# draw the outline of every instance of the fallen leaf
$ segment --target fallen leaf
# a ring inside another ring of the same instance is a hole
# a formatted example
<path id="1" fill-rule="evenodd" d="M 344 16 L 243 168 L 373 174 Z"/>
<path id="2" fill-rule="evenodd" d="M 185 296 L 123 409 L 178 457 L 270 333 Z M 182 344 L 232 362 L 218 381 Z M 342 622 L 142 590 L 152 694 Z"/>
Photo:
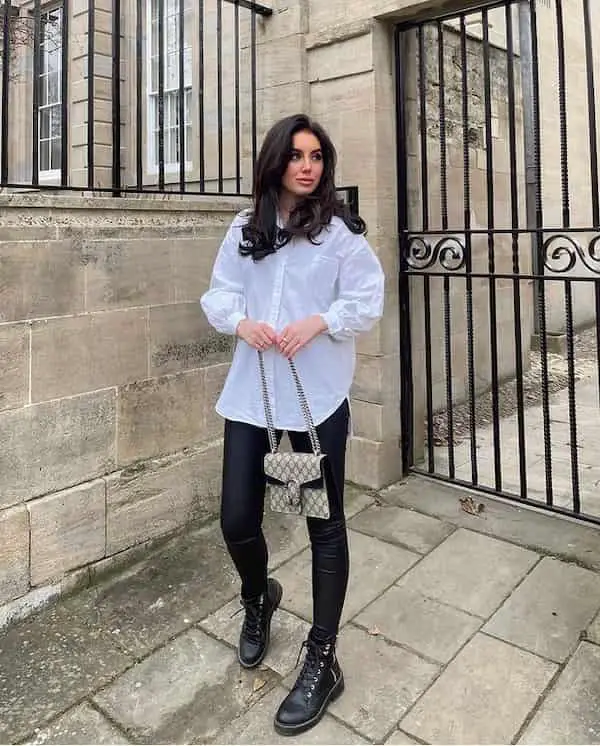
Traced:
<path id="1" fill-rule="evenodd" d="M 368 634 L 373 636 L 377 636 L 381 634 L 381 631 L 375 626 L 368 629 Z"/>
<path id="2" fill-rule="evenodd" d="M 262 679 L 257 677 L 254 681 L 253 686 L 253 692 L 257 692 L 258 691 L 264 687 L 266 683 L 266 681 Z"/>
<path id="3" fill-rule="evenodd" d="M 483 512 L 486 507 L 481 503 L 476 502 L 472 497 L 468 497 L 459 498 L 459 502 L 463 511 L 476 516 Z"/>

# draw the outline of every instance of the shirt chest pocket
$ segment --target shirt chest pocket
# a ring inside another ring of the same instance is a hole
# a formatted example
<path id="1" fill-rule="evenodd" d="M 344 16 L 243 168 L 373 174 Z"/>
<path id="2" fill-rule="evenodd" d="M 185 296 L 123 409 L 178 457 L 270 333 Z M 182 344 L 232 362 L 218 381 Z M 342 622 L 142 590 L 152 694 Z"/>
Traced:
<path id="1" fill-rule="evenodd" d="M 306 293 L 306 298 L 311 298 L 319 304 L 328 306 L 334 301 L 336 294 L 336 285 L 338 277 L 339 266 L 336 259 L 328 257 L 317 257 L 307 264 L 303 266 L 300 272 L 302 279 L 301 283 L 303 292 Z M 294 278 L 290 278 L 293 282 Z"/>

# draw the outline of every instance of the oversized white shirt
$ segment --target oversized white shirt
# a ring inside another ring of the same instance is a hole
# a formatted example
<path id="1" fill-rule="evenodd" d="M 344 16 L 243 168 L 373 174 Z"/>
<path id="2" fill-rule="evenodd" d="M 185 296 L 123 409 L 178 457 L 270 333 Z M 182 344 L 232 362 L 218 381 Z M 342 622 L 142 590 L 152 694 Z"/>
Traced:
<path id="1" fill-rule="evenodd" d="M 322 315 L 329 330 L 318 336 L 294 357 L 315 424 L 319 424 L 329 417 L 349 395 L 355 368 L 355 335 L 370 329 L 382 315 L 384 294 L 384 275 L 380 264 L 364 236 L 353 234 L 340 218 L 334 217 L 329 227 L 320 233 L 317 246 L 306 239 L 295 238 L 274 253 L 256 262 L 239 254 L 241 229 L 246 220 L 245 213 L 240 213 L 233 221 L 220 247 L 214 266 L 209 289 L 202 297 L 200 302 L 210 324 L 221 333 L 234 335 L 240 321 L 246 318 L 267 323 L 278 333 L 291 323 L 315 314 Z M 266 427 L 257 351 L 242 340 L 238 339 L 229 373 L 216 406 L 217 413 L 228 419 Z M 305 431 L 306 427 L 287 360 L 274 346 L 263 353 L 275 427 L 282 430 Z"/>

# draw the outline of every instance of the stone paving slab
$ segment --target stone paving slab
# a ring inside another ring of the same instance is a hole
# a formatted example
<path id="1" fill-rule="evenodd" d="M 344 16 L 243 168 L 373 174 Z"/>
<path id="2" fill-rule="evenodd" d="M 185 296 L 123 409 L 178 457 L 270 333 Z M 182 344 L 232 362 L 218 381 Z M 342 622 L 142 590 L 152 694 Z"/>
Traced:
<path id="1" fill-rule="evenodd" d="M 587 635 L 589 639 L 599 645 L 600 645 L 600 611 L 590 625 L 587 631 Z"/>
<path id="2" fill-rule="evenodd" d="M 400 730 L 396 730 L 385 742 L 386 746 L 388 745 L 401 746 L 411 746 L 414 744 L 418 744 L 419 742 L 411 738 Z"/>
<path id="3" fill-rule="evenodd" d="M 399 508 L 395 506 L 375 505 L 355 516 L 349 523 L 350 527 L 386 541 L 401 545 L 420 554 L 426 554 L 445 539 L 455 529 L 451 525 L 410 510 Z"/>
<path id="4" fill-rule="evenodd" d="M 519 744 L 600 744 L 600 647 L 585 642 L 580 645 L 560 676 L 535 717 L 520 739 Z"/>
<path id="5" fill-rule="evenodd" d="M 381 742 L 409 708 L 426 689 L 439 672 L 439 667 L 423 660 L 417 656 L 390 643 L 378 636 L 373 636 L 349 624 L 343 630 L 339 639 L 339 659 L 345 678 L 345 692 L 329 709 L 331 713 L 366 737 L 376 742 Z M 285 683 L 293 684 L 293 680 Z"/>
<path id="6" fill-rule="evenodd" d="M 306 524 L 306 520 L 302 517 L 288 515 L 272 512 L 267 504 L 265 508 L 264 521 L 264 532 L 269 550 L 269 568 L 272 570 L 278 567 L 291 557 L 299 553 L 309 545 L 309 539 Z M 347 519 L 349 519 L 373 503 L 374 497 L 351 485 L 346 485 L 345 492 L 345 512 Z"/>
<path id="7" fill-rule="evenodd" d="M 37 729 L 34 738 L 27 744 L 126 744 L 130 743 L 120 731 L 113 725 L 97 710 L 86 701 L 67 712 L 45 728 Z"/>
<path id="8" fill-rule="evenodd" d="M 273 725 L 273 719 L 283 699 L 287 694 L 287 690 L 281 687 L 277 687 L 266 695 L 254 706 L 217 735 L 213 742 L 221 744 L 275 744 L 279 743 L 292 744 L 320 745 L 330 744 L 334 745 L 343 744 L 365 744 L 369 742 L 339 722 L 327 713 L 316 727 L 296 737 L 281 737 L 275 731 Z"/>
<path id="9" fill-rule="evenodd" d="M 274 614 L 272 619 L 269 649 L 263 663 L 283 677 L 295 668 L 298 655 L 303 641 L 307 639 L 310 628 L 310 624 L 304 620 L 280 608 Z M 237 598 L 201 622 L 199 626 L 213 635 L 226 641 L 231 645 L 237 648 L 241 626 L 243 619 L 243 612 L 233 616 L 241 607 Z M 235 657 L 236 653 L 232 650 L 231 655 Z"/>
<path id="10" fill-rule="evenodd" d="M 407 588 L 394 586 L 387 591 L 356 617 L 355 622 L 369 630 L 378 630 L 387 638 L 408 647 L 441 663 L 449 661 L 455 654 L 481 626 L 481 619 L 428 598 L 417 592 Z"/>
<path id="11" fill-rule="evenodd" d="M 421 558 L 416 554 L 354 531 L 348 531 L 350 551 L 350 578 L 348 591 L 342 616 L 342 623 L 348 621 L 396 580 L 413 564 Z M 311 573 L 312 559 L 310 550 L 306 550 L 273 573 L 282 584 L 284 593 L 282 607 L 308 620 L 312 618 L 312 598 Z"/>
<path id="12" fill-rule="evenodd" d="M 449 537 L 403 578 L 399 585 L 484 618 L 493 613 L 514 587 L 538 561 L 539 557 L 534 552 L 469 531 L 459 530 Z"/>
<path id="13" fill-rule="evenodd" d="M 600 607 L 600 577 L 591 571 L 550 558 L 544 558 L 525 579 L 484 627 L 484 631 L 545 657 L 561 663 L 573 651 L 586 628 Z"/>
<path id="14" fill-rule="evenodd" d="M 529 713 L 557 670 L 557 666 L 531 654 L 479 633 L 467 645 L 449 665 L 440 677 L 400 723 L 400 729 L 429 743 L 458 744 L 510 744 Z"/>
<path id="15" fill-rule="evenodd" d="M 111 632 L 115 640 L 125 652 L 139 658 L 204 617 L 232 598 L 238 591 L 237 575 L 222 540 L 218 522 L 214 522 L 203 528 L 189 531 L 184 542 L 177 536 L 131 570 L 87 590 L 66 602 L 66 608 L 87 615 L 90 624 L 97 628 Z"/>
<path id="16" fill-rule="evenodd" d="M 137 740 L 153 743 L 174 743 L 204 742 L 214 738 L 218 731 L 238 715 L 249 708 L 280 679 L 266 667 L 245 672 L 231 654 L 231 649 L 197 629 L 191 629 L 129 670 L 104 690 L 95 695 L 93 701 Z"/>
<path id="17" fill-rule="evenodd" d="M 38 615 L 0 633 L 0 743 L 14 743 L 29 736 L 35 727 L 43 725 L 52 718 L 79 702 L 89 693 L 104 685 L 133 664 L 133 659 L 120 650 L 113 635 L 108 631 L 89 624 L 87 610 L 59 604 L 44 610 Z"/>

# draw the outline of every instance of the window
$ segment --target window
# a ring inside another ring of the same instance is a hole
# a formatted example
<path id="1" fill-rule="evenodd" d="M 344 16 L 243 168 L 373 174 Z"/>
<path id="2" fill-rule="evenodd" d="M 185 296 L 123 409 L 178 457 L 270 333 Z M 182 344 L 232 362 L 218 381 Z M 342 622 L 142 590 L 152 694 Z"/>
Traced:
<path id="1" fill-rule="evenodd" d="M 62 123 L 61 118 L 62 39 L 62 7 L 42 12 L 41 21 L 39 91 L 39 141 L 38 146 L 40 174 L 53 175 L 61 170 Z"/>
<path id="2" fill-rule="evenodd" d="M 149 158 L 150 170 L 157 171 L 159 163 L 159 61 L 161 54 L 164 61 L 164 89 L 163 100 L 164 122 L 164 160 L 166 168 L 179 166 L 181 154 L 179 123 L 180 83 L 179 77 L 180 55 L 183 55 L 184 79 L 183 84 L 185 139 L 185 162 L 191 163 L 191 140 L 192 136 L 191 117 L 192 91 L 192 0 L 184 0 L 184 48 L 180 50 L 179 25 L 179 0 L 163 0 L 164 9 L 163 22 L 163 49 L 159 50 L 159 0 L 148 0 L 150 28 L 149 39 L 149 60 L 148 79 L 149 101 Z"/>

